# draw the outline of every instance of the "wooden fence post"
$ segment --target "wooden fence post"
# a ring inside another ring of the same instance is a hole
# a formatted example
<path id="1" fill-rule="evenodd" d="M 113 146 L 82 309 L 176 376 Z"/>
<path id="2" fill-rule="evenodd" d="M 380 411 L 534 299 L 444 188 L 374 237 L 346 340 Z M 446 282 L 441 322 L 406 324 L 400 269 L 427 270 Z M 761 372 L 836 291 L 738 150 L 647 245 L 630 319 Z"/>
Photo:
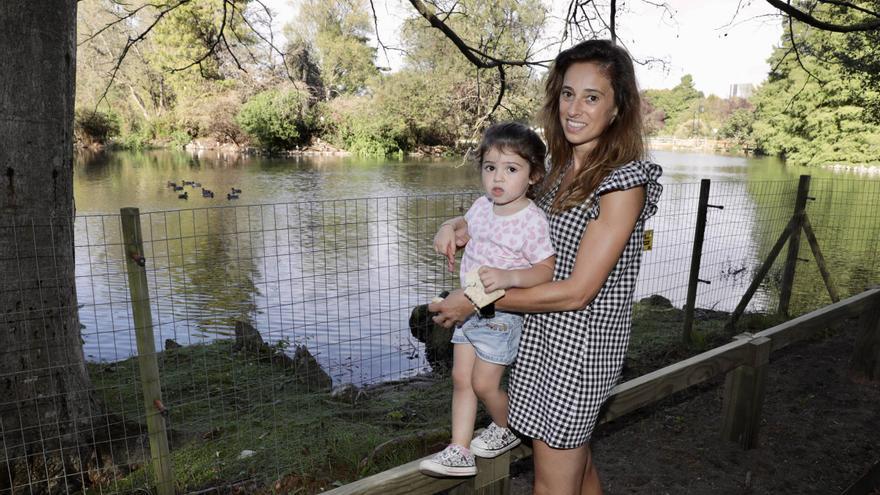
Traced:
<path id="1" fill-rule="evenodd" d="M 839 302 L 840 298 L 834 286 L 823 255 L 819 246 L 818 242 L 808 217 L 805 213 L 802 219 L 803 229 L 815 259 L 821 276 L 831 299 L 833 303 Z"/>
<path id="2" fill-rule="evenodd" d="M 723 404 L 722 435 L 724 439 L 736 442 L 745 449 L 750 449 L 756 447 L 760 422 L 760 418 L 764 395 L 767 367 L 772 346 L 772 339 L 765 337 L 751 338 L 749 342 L 752 349 L 751 356 L 751 363 L 740 366 L 727 373 L 725 387 Z"/>
<path id="3" fill-rule="evenodd" d="M 698 283 L 702 281 L 699 277 L 699 273 L 701 264 L 701 257 L 705 231 L 710 188 L 711 180 L 702 178 L 701 183 L 691 260 L 687 295 L 682 333 L 682 340 L 685 345 L 692 344 L 692 330 L 695 307 L 696 294 Z"/>
<path id="4" fill-rule="evenodd" d="M 854 349 L 850 362 L 849 373 L 851 378 L 858 382 L 880 382 L 880 294 L 865 305 L 859 318 L 859 332 L 856 338 Z"/>
<path id="5" fill-rule="evenodd" d="M 474 478 L 465 482 L 449 491 L 449 495 L 508 495 L 510 491 L 510 485 L 509 470 L 511 459 L 510 451 L 492 459 L 476 457 L 476 461 L 478 472 Z"/>
<path id="6" fill-rule="evenodd" d="M 781 235 L 770 251 L 767 258 L 761 266 L 747 289 L 725 325 L 725 331 L 732 332 L 739 318 L 743 313 L 752 297 L 769 271 L 785 243 L 789 238 L 797 224 L 797 219 L 792 217 Z"/>
<path id="7" fill-rule="evenodd" d="M 161 391 L 157 359 L 155 347 L 148 288 L 139 213 L 138 208 L 122 208 L 121 215 L 124 247 L 133 318 L 135 327 L 139 367 L 152 462 L 156 477 L 158 495 L 174 495 L 174 484 L 165 421 L 160 412 L 161 400 Z"/>
<path id="8" fill-rule="evenodd" d="M 780 297 L 778 313 L 785 317 L 789 317 L 789 306 L 796 268 L 800 241 L 800 235 L 803 223 L 802 220 L 804 214 L 809 192 L 810 180 L 812 178 L 808 175 L 801 175 L 799 181 L 794 213 L 793 217 L 797 219 L 795 227 L 792 231 L 789 240 L 788 251 L 784 267 L 780 292 Z"/>

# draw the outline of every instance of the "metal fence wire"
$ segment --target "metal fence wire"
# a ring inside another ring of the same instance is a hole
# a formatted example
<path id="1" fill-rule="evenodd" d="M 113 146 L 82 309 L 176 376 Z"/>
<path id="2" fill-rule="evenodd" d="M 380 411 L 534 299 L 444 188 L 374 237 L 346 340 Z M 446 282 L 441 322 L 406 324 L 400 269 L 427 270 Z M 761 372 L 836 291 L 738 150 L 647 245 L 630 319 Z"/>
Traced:
<path id="1" fill-rule="evenodd" d="M 149 417 L 161 417 L 174 471 L 173 490 L 187 492 L 224 482 L 243 482 L 258 478 L 279 480 L 278 491 L 293 474 L 305 492 L 312 490 L 307 478 L 318 470 L 351 479 L 365 473 L 345 450 L 346 442 L 380 443 L 383 437 L 365 426 L 356 439 L 333 436 L 334 416 L 322 417 L 331 389 L 357 391 L 371 385 L 413 378 L 432 371 L 423 344 L 414 337 L 408 322 L 413 308 L 458 285 L 458 274 L 447 272 L 444 259 L 432 251 L 431 240 L 440 222 L 463 213 L 478 196 L 468 193 L 287 203 L 140 213 L 141 252 L 134 254 L 124 238 L 122 215 L 83 215 L 56 228 L 71 231 L 76 298 L 56 299 L 47 307 L 4 307 L 0 405 L 4 463 L 0 479 L 0 494 L 64 492 L 121 493 L 157 487 L 156 436 L 147 427 Z M 645 224 L 649 233 L 635 300 L 660 295 L 678 309 L 685 304 L 691 277 L 699 278 L 695 307 L 732 312 L 794 213 L 798 181 L 711 183 L 700 267 L 694 276 L 690 270 L 701 184 L 666 184 L 658 213 Z M 880 181 L 812 179 L 806 212 L 839 296 L 854 295 L 880 279 L 877 242 L 880 237 Z M 1 253 L 3 303 L 20 293 L 63 286 L 65 260 L 43 252 L 56 236 L 39 234 L 36 220 L 31 224 L 0 226 L 7 248 Z M 793 313 L 805 313 L 831 302 L 806 239 L 801 237 L 791 305 Z M 775 312 L 786 254 L 783 250 L 747 307 L 749 312 Z M 82 324 L 80 346 L 55 338 L 54 332 L 72 331 L 50 322 L 62 318 Z M 140 303 L 151 323 L 153 353 L 138 340 L 136 315 Z M 142 255 L 147 290 L 143 297 L 133 297 L 130 267 Z M 339 443 L 333 458 L 309 456 L 317 439 Z M 142 390 L 153 379 L 161 389 L 161 400 L 146 401 Z M 143 362 L 156 363 L 157 377 L 144 375 Z M 38 280 L 23 274 L 42 259 Z M 354 409 L 349 420 L 355 423 L 372 412 Z"/>

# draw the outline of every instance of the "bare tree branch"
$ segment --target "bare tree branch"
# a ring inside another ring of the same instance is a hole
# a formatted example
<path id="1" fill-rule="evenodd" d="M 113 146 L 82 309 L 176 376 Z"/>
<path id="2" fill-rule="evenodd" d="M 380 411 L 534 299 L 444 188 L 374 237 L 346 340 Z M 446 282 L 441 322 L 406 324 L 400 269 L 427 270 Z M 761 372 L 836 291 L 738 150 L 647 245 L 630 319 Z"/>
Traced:
<path id="1" fill-rule="evenodd" d="M 789 35 L 791 42 L 792 49 L 795 54 L 797 62 L 803 71 L 809 76 L 808 79 L 813 78 L 821 84 L 825 82 L 813 74 L 810 70 L 806 68 L 800 56 L 800 52 L 797 46 L 797 41 L 795 37 L 793 26 L 793 21 L 790 16 L 788 19 L 788 25 Z"/>
<path id="2" fill-rule="evenodd" d="M 133 38 L 129 36 L 127 41 L 111 71 L 111 75 L 105 88 L 97 102 L 96 107 L 105 99 L 127 54 L 132 47 L 139 42 L 145 39 L 148 34 L 156 27 L 163 17 L 177 8 L 191 1 L 192 0 L 180 0 L 175 4 L 171 5 L 160 11 L 154 20 L 139 34 Z"/>
<path id="3" fill-rule="evenodd" d="M 135 9 L 130 11 L 126 11 L 126 15 L 120 16 L 114 14 L 117 18 L 117 20 L 107 24 L 100 29 L 92 33 L 77 44 L 79 46 L 90 41 L 107 30 L 118 24 L 133 18 L 142 10 L 148 7 L 152 7 L 157 9 L 161 8 L 164 4 L 158 4 L 146 3 Z M 179 6 L 192 0 L 183 0 L 175 8 Z"/>
<path id="4" fill-rule="evenodd" d="M 611 40 L 612 44 L 617 44 L 617 36 L 615 26 L 617 10 L 617 0 L 611 0 L 610 9 L 610 20 L 609 24 L 610 28 Z"/>
<path id="5" fill-rule="evenodd" d="M 876 30 L 880 28 L 880 17 L 855 24 L 843 25 L 826 22 L 816 18 L 812 15 L 797 8 L 788 3 L 778 0 L 766 0 L 770 5 L 787 14 L 793 18 L 804 23 L 822 30 L 841 33 L 845 33 Z M 843 4 L 848 2 L 841 2 L 838 4 Z"/>
<path id="6" fill-rule="evenodd" d="M 793 50 L 793 47 L 789 47 L 789 48 L 783 55 L 770 71 L 770 74 L 772 74 L 776 72 L 776 71 L 781 65 L 787 57 Z"/>
<path id="7" fill-rule="evenodd" d="M 244 10 L 236 3 L 242 0 L 222 0 L 223 12 L 220 26 L 205 52 L 186 66 L 169 69 L 171 73 L 179 72 L 197 66 L 201 69 L 205 60 L 209 57 L 218 54 L 221 46 L 227 52 L 238 69 L 246 73 L 247 71 L 235 53 L 227 37 L 227 30 L 231 29 L 236 40 L 243 46 L 246 45 L 231 26 L 232 22 L 237 14 L 245 25 L 262 41 L 268 45 L 271 51 L 280 56 L 288 79 L 292 80 L 283 52 L 275 46 L 271 23 L 271 10 L 260 0 L 254 0 L 269 18 L 268 28 L 272 39 L 267 39 L 248 18 Z M 146 3 L 130 9 L 128 5 L 119 1 L 113 2 L 122 8 L 123 13 L 115 15 L 116 19 L 84 38 L 78 45 L 88 42 L 114 26 L 130 21 L 149 8 L 156 9 L 157 13 L 137 35 L 129 35 L 112 68 L 106 85 L 96 104 L 96 107 L 103 102 L 116 79 L 120 69 L 130 50 L 145 39 L 154 28 L 168 15 L 180 7 L 191 2 L 193 0 L 177 0 L 173 3 Z M 253 61 L 257 59 L 248 49 Z"/>
<path id="8" fill-rule="evenodd" d="M 427 20 L 435 28 L 441 31 L 458 49 L 472 64 L 479 68 L 488 69 L 504 65 L 515 66 L 545 66 L 549 61 L 511 60 L 499 59 L 472 47 L 459 36 L 456 32 L 440 19 L 432 12 L 428 8 L 421 0 L 410 0 L 410 3 L 414 6 L 421 16 Z"/>
<path id="9" fill-rule="evenodd" d="M 817 0 L 821 3 L 829 4 L 838 6 L 857 11 L 876 17 L 880 18 L 880 13 L 873 11 L 867 9 L 849 2 L 840 0 Z"/>
<path id="10" fill-rule="evenodd" d="M 370 0 L 369 2 L 373 16 L 375 35 L 376 35 L 377 45 L 382 48 L 384 55 L 385 53 L 386 61 L 388 58 L 387 49 L 385 45 L 381 40 L 379 32 L 378 23 L 378 17 L 376 11 L 373 1 L 374 0 Z"/>
<path id="11" fill-rule="evenodd" d="M 268 18 L 267 25 L 270 37 L 270 39 L 266 39 L 259 29 L 258 30 L 244 14 L 242 10 L 240 14 L 242 19 L 249 29 L 254 34 L 269 47 L 270 51 L 276 53 L 281 59 L 284 69 L 285 74 L 290 81 L 296 86 L 294 78 L 290 74 L 286 59 L 286 54 L 279 49 L 274 42 L 274 31 L 272 28 L 272 19 L 271 10 L 260 0 L 253 0 L 259 5 Z M 233 10 L 237 9 L 233 1 Z"/>
<path id="12" fill-rule="evenodd" d="M 229 50 L 228 46 L 225 42 L 224 31 L 227 21 L 227 1 L 224 0 L 223 4 L 223 13 L 221 21 L 221 24 L 216 37 L 203 55 L 185 66 L 177 68 L 171 68 L 169 72 L 174 73 L 184 71 L 192 67 L 197 66 L 201 67 L 202 62 L 206 60 L 210 56 L 216 54 L 217 48 L 222 41 Z M 244 71 L 244 70 L 239 63 L 238 68 Z M 233 54 L 234 61 L 238 63 L 237 59 L 235 59 Z"/>

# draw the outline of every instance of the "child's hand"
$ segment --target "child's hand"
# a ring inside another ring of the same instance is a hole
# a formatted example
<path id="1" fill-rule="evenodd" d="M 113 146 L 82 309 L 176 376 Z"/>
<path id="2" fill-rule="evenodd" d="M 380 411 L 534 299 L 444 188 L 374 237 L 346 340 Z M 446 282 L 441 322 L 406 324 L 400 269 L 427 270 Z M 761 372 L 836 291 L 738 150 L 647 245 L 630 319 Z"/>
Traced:
<path id="1" fill-rule="evenodd" d="M 434 237 L 433 245 L 436 252 L 447 257 L 447 265 L 450 272 L 454 272 L 456 245 L 456 234 L 454 228 L 450 225 L 442 225 Z"/>
<path id="2" fill-rule="evenodd" d="M 487 294 L 496 290 L 502 289 L 506 289 L 517 286 L 516 273 L 512 271 L 482 266 L 478 272 L 481 281 Z"/>
<path id="3" fill-rule="evenodd" d="M 455 262 L 455 254 L 457 250 L 465 246 L 470 240 L 466 227 L 455 229 L 452 224 L 443 224 L 435 235 L 433 245 L 436 252 L 443 255 L 447 258 L 447 267 L 450 272 L 454 272 Z"/>

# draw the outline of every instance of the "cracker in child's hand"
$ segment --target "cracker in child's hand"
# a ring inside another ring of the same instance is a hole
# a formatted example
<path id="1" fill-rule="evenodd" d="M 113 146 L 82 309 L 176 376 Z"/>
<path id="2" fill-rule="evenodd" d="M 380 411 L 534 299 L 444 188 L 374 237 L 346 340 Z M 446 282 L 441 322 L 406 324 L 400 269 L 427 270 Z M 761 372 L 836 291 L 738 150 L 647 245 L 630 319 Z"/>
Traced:
<path id="1" fill-rule="evenodd" d="M 506 292 L 502 289 L 495 290 L 490 293 L 486 293 L 478 273 L 479 267 L 472 270 L 465 275 L 465 285 L 464 290 L 465 294 L 477 307 L 482 308 L 502 297 Z"/>

